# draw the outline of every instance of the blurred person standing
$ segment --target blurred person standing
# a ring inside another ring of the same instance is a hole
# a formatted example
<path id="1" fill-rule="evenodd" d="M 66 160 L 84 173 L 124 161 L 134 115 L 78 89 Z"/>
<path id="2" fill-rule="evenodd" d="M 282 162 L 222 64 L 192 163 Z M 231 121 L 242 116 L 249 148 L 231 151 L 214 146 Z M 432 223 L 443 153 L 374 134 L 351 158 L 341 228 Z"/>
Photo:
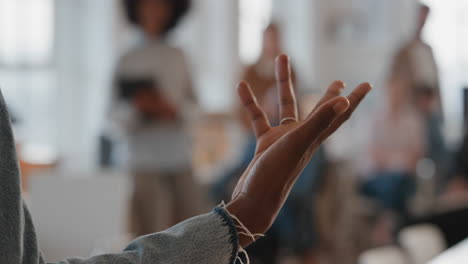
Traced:
<path id="1" fill-rule="evenodd" d="M 196 105 L 188 65 L 182 51 L 169 45 L 166 40 L 167 35 L 187 12 L 190 4 L 189 0 L 122 0 L 128 20 L 142 32 L 142 39 L 138 44 L 120 58 L 115 73 L 113 95 L 110 118 L 121 132 L 128 149 L 128 166 L 133 175 L 133 191 L 130 212 L 130 232 L 137 236 L 160 231 L 184 219 L 199 213 L 200 202 L 192 172 L 192 161 L 190 124 Z"/>
<path id="2" fill-rule="evenodd" d="M 395 75 L 405 79 L 409 82 L 408 99 L 414 102 L 417 96 L 417 90 L 421 87 L 425 87 L 433 91 L 433 95 L 437 97 L 438 102 L 437 109 L 432 109 L 435 111 L 441 112 L 439 75 L 436 61 L 431 47 L 423 41 L 422 36 L 423 31 L 430 13 L 430 9 L 427 5 L 420 4 L 416 31 L 412 39 L 401 48 L 399 49 L 394 58 L 391 68 L 391 76 Z"/>
<path id="3" fill-rule="evenodd" d="M 415 107 L 425 117 L 425 129 L 427 144 L 427 151 L 426 156 L 435 162 L 439 168 L 443 165 L 445 156 L 447 151 L 441 130 L 442 120 L 442 108 L 438 68 L 432 49 L 428 44 L 423 41 L 422 36 L 423 31 L 430 13 L 430 8 L 426 5 L 420 3 L 416 30 L 413 38 L 397 52 L 391 67 L 391 71 L 390 75 L 407 82 L 405 94 L 403 99 L 409 104 Z"/>
<path id="4" fill-rule="evenodd" d="M 270 23 L 265 29 L 263 33 L 263 44 L 260 56 L 256 63 L 245 67 L 241 78 L 252 84 L 253 91 L 260 103 L 264 102 L 269 90 L 275 87 L 276 83 L 274 70 L 275 58 L 282 52 L 280 31 L 278 25 L 274 23 Z M 249 133 L 251 133 L 251 129 L 248 116 L 242 106 L 238 106 L 237 111 L 241 124 Z M 293 74 L 293 82 L 295 82 L 294 71 Z"/>
<path id="5" fill-rule="evenodd" d="M 278 25 L 271 23 L 265 29 L 263 33 L 263 44 L 260 56 L 256 63 L 246 66 L 242 74 L 241 78 L 251 84 L 251 88 L 259 103 L 270 116 L 274 124 L 278 124 L 276 107 L 271 105 L 277 105 L 275 93 L 276 92 L 275 63 L 275 58 L 281 53 L 280 36 Z M 244 106 L 239 103 L 235 110 L 235 114 L 246 134 L 247 139 L 246 144 L 242 149 L 241 160 L 231 169 L 226 172 L 213 186 L 211 192 L 212 199 L 216 202 L 220 200 L 228 200 L 236 183 L 253 158 L 256 150 L 255 137 L 251 125 L 250 118 Z M 252 264 L 264 264 L 262 263 L 274 264 L 278 262 L 278 238 L 275 230 L 269 230 L 265 238 L 261 238 L 254 244 L 246 249 L 250 256 Z"/>
<path id="6" fill-rule="evenodd" d="M 449 169 L 451 156 L 447 147 L 442 129 L 443 125 L 443 109 L 441 97 L 441 91 L 438 68 L 432 48 L 423 39 L 423 32 L 430 14 L 430 8 L 426 5 L 420 3 L 417 15 L 415 32 L 412 38 L 396 53 L 390 73 L 391 78 L 403 80 L 405 89 L 404 94 L 402 98 L 408 106 L 417 111 L 423 120 L 423 126 L 424 132 L 423 137 L 425 142 L 424 162 L 420 163 L 421 168 L 428 168 L 420 170 L 423 174 L 418 182 L 424 183 L 419 186 L 416 201 L 419 205 L 417 210 L 425 211 L 434 209 L 434 204 L 430 202 L 436 196 L 440 186 L 446 181 L 447 170 Z"/>
<path id="7" fill-rule="evenodd" d="M 270 264 L 279 263 L 280 251 L 284 251 L 288 256 L 299 257 L 301 262 L 305 264 L 316 263 L 317 234 L 314 223 L 314 195 L 317 191 L 320 178 L 325 173 L 326 163 L 325 150 L 319 147 L 314 157 L 307 165 L 301 174 L 290 195 L 273 226 L 266 236 L 257 240 L 257 242 L 246 249 L 251 258 L 251 262 L 255 264 Z M 261 55 L 256 63 L 245 68 L 242 79 L 251 84 L 252 91 L 267 114 L 270 118 L 270 122 L 275 125 L 288 120 L 280 120 L 276 90 L 277 81 L 274 68 L 276 57 L 282 52 L 280 31 L 278 25 L 271 23 L 266 27 L 263 37 L 263 46 Z M 243 150 L 242 159 L 236 167 L 226 173 L 213 187 L 212 196 L 215 201 L 228 200 L 234 184 L 251 161 L 256 150 L 255 138 L 249 121 L 250 117 L 241 104 L 236 112 L 241 124 L 246 129 L 248 140 Z M 341 85 L 341 81 L 333 85 Z M 294 82 L 294 72 L 291 72 Z"/>
<path id="8" fill-rule="evenodd" d="M 394 229 L 398 222 L 408 217 L 408 205 L 416 190 L 416 170 L 418 162 L 423 158 L 426 152 L 426 146 L 424 124 L 424 119 L 420 112 L 406 102 L 405 96 L 407 89 L 406 80 L 396 76 L 392 76 L 388 83 L 386 91 L 386 100 L 384 106 L 377 115 L 372 124 L 371 136 L 368 151 L 368 163 L 364 173 L 365 177 L 359 192 L 375 201 L 379 211 L 372 238 L 376 244 L 384 244 L 392 242 Z"/>

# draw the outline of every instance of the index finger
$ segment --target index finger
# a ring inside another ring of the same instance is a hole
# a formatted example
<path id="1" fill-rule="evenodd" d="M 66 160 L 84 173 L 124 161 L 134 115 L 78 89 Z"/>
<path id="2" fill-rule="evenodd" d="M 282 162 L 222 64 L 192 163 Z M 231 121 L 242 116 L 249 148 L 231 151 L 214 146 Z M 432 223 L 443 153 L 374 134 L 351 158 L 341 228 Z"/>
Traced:
<path id="1" fill-rule="evenodd" d="M 349 109 L 350 103 L 348 99 L 342 96 L 338 96 L 330 100 L 323 104 L 314 112 L 308 117 L 298 129 L 307 143 L 305 145 L 309 146 L 314 143 L 319 136 L 325 131 L 343 114 Z"/>
<path id="2" fill-rule="evenodd" d="M 371 91 L 372 87 L 369 83 L 362 83 L 352 91 L 352 93 L 347 96 L 347 98 L 350 104 L 346 112 L 337 118 L 320 136 L 317 140 L 318 144 L 322 142 L 332 134 L 344 123 L 350 118 L 352 114 L 359 105 L 366 95 Z"/>
<path id="3" fill-rule="evenodd" d="M 341 93 L 345 87 L 345 83 L 343 81 L 337 80 L 338 81 L 334 81 L 328 88 L 326 92 L 319 101 L 312 112 L 314 111 L 324 103 L 336 97 L 341 95 Z"/>

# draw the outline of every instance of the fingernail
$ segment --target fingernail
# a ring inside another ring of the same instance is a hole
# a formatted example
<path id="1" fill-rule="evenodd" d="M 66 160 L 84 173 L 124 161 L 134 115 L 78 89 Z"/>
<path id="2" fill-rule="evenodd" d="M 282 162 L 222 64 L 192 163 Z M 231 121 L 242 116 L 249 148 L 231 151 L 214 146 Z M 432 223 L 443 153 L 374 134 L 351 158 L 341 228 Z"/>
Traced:
<path id="1" fill-rule="evenodd" d="M 333 108 L 334 110 L 337 114 L 341 114 L 345 112 L 348 109 L 349 103 L 345 101 L 341 101 L 337 103 L 336 103 Z"/>
<path id="2" fill-rule="evenodd" d="M 278 55 L 276 59 L 277 61 L 284 60 L 287 62 L 289 61 L 289 56 L 285 54 L 281 54 L 279 55 Z"/>

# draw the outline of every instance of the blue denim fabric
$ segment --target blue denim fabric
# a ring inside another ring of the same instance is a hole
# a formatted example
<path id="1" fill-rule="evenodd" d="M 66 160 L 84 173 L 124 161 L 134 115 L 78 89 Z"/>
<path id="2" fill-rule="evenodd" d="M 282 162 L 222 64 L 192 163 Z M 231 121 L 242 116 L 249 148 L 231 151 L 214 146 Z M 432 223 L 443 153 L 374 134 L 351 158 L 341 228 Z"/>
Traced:
<path id="1" fill-rule="evenodd" d="M 323 148 L 319 148 L 311 160 L 304 169 L 294 186 L 285 204 L 279 214 L 273 226 L 273 228 L 278 235 L 280 241 L 281 247 L 289 250 L 296 254 L 302 254 L 317 247 L 317 233 L 314 214 L 314 200 L 319 188 L 321 177 L 324 175 L 326 167 L 326 156 Z"/>
<path id="2" fill-rule="evenodd" d="M 215 208 L 213 212 L 189 219 L 163 232 L 147 235 L 134 240 L 122 253 L 97 256 L 87 259 L 71 258 L 58 263 L 65 264 L 102 264 L 106 263 L 119 264 L 142 264 L 146 263 L 157 264 L 233 264 L 237 256 L 237 251 L 239 247 L 236 229 L 232 219 L 223 208 Z M 15 151 L 15 146 L 8 115 L 3 98 L 0 93 L 0 238 L 0 264 L 44 264 L 46 260 L 40 251 L 34 226 L 28 210 L 21 196 L 21 187 L 19 169 Z"/>
<path id="3" fill-rule="evenodd" d="M 229 200 L 232 190 L 228 187 L 233 181 L 237 181 L 240 177 L 245 169 L 247 168 L 251 161 L 254 157 L 256 148 L 256 139 L 252 134 L 247 141 L 247 144 L 243 148 L 241 159 L 239 163 L 232 169 L 227 171 L 212 187 L 210 191 L 210 195 L 214 202 L 218 202 L 222 200 Z"/>
<path id="4" fill-rule="evenodd" d="M 445 144 L 441 129 L 442 121 L 436 114 L 432 114 L 425 117 L 425 132 L 427 149 L 426 152 L 426 156 L 435 162 L 438 168 L 442 167 L 447 161 L 447 152 L 448 154 L 447 148 Z"/>
<path id="5" fill-rule="evenodd" d="M 375 173 L 368 181 L 364 182 L 360 188 L 361 193 L 377 201 L 380 206 L 384 209 L 389 209 L 394 211 L 403 215 L 407 215 L 407 207 L 409 199 L 413 196 L 416 190 L 416 184 L 415 177 L 409 173 L 401 171 L 380 171 Z"/>

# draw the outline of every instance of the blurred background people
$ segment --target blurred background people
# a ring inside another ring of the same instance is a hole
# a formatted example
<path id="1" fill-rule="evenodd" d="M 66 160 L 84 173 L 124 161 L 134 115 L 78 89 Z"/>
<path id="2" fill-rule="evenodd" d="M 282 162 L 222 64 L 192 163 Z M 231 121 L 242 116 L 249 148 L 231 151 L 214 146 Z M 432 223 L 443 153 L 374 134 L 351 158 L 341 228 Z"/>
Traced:
<path id="1" fill-rule="evenodd" d="M 409 42 L 404 45 L 396 54 L 392 63 L 390 75 L 396 75 L 405 76 L 409 84 L 407 97 L 406 99 L 414 102 L 419 88 L 424 87 L 433 91 L 433 95 L 436 99 L 437 103 L 433 111 L 439 114 L 441 113 L 440 87 L 438 69 L 432 49 L 423 39 L 423 31 L 430 13 L 430 9 L 427 5 L 421 4 L 419 8 L 415 33 L 411 38 Z"/>
<path id="2" fill-rule="evenodd" d="M 253 263 L 278 263 L 281 254 L 299 258 L 301 263 L 316 263 L 316 250 L 318 246 L 318 239 L 314 221 L 314 199 L 321 178 L 325 173 L 327 163 L 324 150 L 321 147 L 302 173 L 291 194 L 273 227 L 265 237 L 261 238 L 247 249 Z M 277 24 L 272 23 L 267 26 L 263 34 L 263 47 L 260 57 L 256 63 L 245 68 L 242 79 L 250 83 L 252 90 L 258 99 L 260 104 L 270 118 L 271 124 L 279 124 L 279 114 L 274 66 L 276 57 L 280 54 L 282 50 L 280 29 Z M 243 110 L 237 112 L 241 126 L 246 130 L 247 142 L 244 148 L 241 160 L 235 167 L 222 176 L 218 182 L 213 185 L 212 194 L 215 201 L 224 200 L 229 200 L 228 194 L 232 191 L 232 187 L 239 178 L 254 156 L 256 144 L 252 129 L 249 124 L 249 115 Z M 242 110 L 242 105 L 237 108 Z"/>
<path id="3" fill-rule="evenodd" d="M 276 84 L 274 67 L 275 65 L 275 59 L 281 52 L 281 38 L 278 25 L 272 23 L 267 26 L 263 33 L 263 41 L 261 53 L 258 60 L 255 64 L 247 66 L 242 75 L 241 79 L 245 80 L 251 84 L 251 88 L 259 103 L 268 114 L 273 124 L 278 124 L 278 117 L 275 86 Z M 235 113 L 239 123 L 243 129 L 247 139 L 242 151 L 240 162 L 221 176 L 212 188 L 212 196 L 215 202 L 222 200 L 230 200 L 229 193 L 231 193 L 235 184 L 240 177 L 242 173 L 251 161 L 255 153 L 256 143 L 254 134 L 251 127 L 250 118 L 242 105 L 237 105 Z M 259 242 L 249 247 L 248 252 L 253 259 L 254 263 L 277 263 L 278 255 L 278 239 L 276 231 L 269 231 L 266 238 L 259 238 Z"/>
<path id="4" fill-rule="evenodd" d="M 274 94 L 276 82 L 274 69 L 275 59 L 281 52 L 281 37 L 279 31 L 278 25 L 272 23 L 267 26 L 263 33 L 263 41 L 261 54 L 258 60 L 255 64 L 247 66 L 243 72 L 240 80 L 245 80 L 251 84 L 251 88 L 259 102 L 260 105 L 264 105 L 273 118 L 279 115 L 270 107 L 274 107 L 272 100 L 275 100 Z M 239 123 L 244 130 L 247 138 L 247 142 L 243 152 L 240 164 L 235 167 L 247 166 L 252 158 L 255 150 L 255 146 L 252 129 L 250 125 L 249 118 L 242 105 L 235 106 L 235 114 Z M 240 176 L 238 172 L 243 171 L 236 168 L 232 173 L 228 173 L 217 183 L 213 189 L 213 197 L 225 199 L 224 193 L 228 193 L 227 184 Z M 272 123 L 278 123 L 277 119 Z M 267 95 L 270 99 L 268 101 Z"/>
<path id="5" fill-rule="evenodd" d="M 400 225 L 419 223 L 437 213 L 468 208 L 466 177 L 466 133 L 463 129 L 463 102 L 461 92 L 468 82 L 468 2 L 428 0 L 328 0 L 326 5 L 318 1 L 243 0 L 235 1 L 203 0 L 178 0 L 79 0 L 7 0 L 0 3 L 0 84 L 6 100 L 18 119 L 15 129 L 27 200 L 31 203 L 44 253 L 53 260 L 68 256 L 111 252 L 128 243 L 127 232 L 142 234 L 167 227 L 179 219 L 199 212 L 197 203 L 211 192 L 212 205 L 229 200 L 229 190 L 252 157 L 255 147 L 250 126 L 236 99 L 234 87 L 242 78 L 250 82 L 260 104 L 270 111 L 272 124 L 278 123 L 274 92 L 274 57 L 284 51 L 290 55 L 294 70 L 298 101 L 304 111 L 333 79 L 342 79 L 350 87 L 365 79 L 374 85 L 373 91 L 352 120 L 329 140 L 304 171 L 272 230 L 248 251 L 254 263 L 356 263 L 360 254 L 376 244 L 396 244 Z M 63 200 L 50 200 L 45 194 L 61 189 Z M 463 236 L 463 230 L 453 224 L 456 235 Z M 81 214 L 94 215 L 94 219 L 80 219 Z M 458 220 L 448 213 L 448 224 Z M 69 236 L 77 239 L 64 245 Z M 129 214 L 133 228 L 127 228 Z M 460 242 L 458 236 L 447 245 Z M 131 212 L 127 202 L 130 197 L 132 201 Z"/>
<path id="6" fill-rule="evenodd" d="M 418 13 L 415 33 L 412 37 L 396 54 L 392 62 L 390 75 L 395 76 L 407 82 L 405 94 L 401 99 L 414 106 L 425 118 L 425 127 L 427 143 L 427 156 L 440 167 L 443 166 L 444 159 L 446 152 L 446 146 L 441 132 L 442 118 L 442 108 L 439 75 L 438 67 L 431 46 L 426 43 L 423 39 L 423 31 L 430 13 L 430 9 L 427 5 L 420 3 Z"/>
<path id="7" fill-rule="evenodd" d="M 189 0 L 124 0 L 125 9 L 128 19 L 141 30 L 142 36 L 141 41 L 120 58 L 115 72 L 113 93 L 114 97 L 110 115 L 113 122 L 120 127 L 128 147 L 128 165 L 133 175 L 133 190 L 130 214 L 130 232 L 138 236 L 162 230 L 197 213 L 200 205 L 197 201 L 197 189 L 193 178 L 192 167 L 190 123 L 196 103 L 192 89 L 189 67 L 182 51 L 169 45 L 165 40 L 167 34 L 173 29 L 188 10 L 190 5 Z"/>
<path id="8" fill-rule="evenodd" d="M 278 25 L 274 23 L 270 23 L 263 32 L 263 39 L 261 53 L 259 59 L 253 64 L 246 67 L 243 71 L 241 78 L 252 84 L 252 88 L 257 97 L 260 102 L 264 102 L 267 95 L 270 89 L 275 87 L 276 82 L 274 69 L 275 59 L 282 51 L 280 30 Z M 242 127 L 246 129 L 251 134 L 251 130 L 250 123 L 248 122 L 249 118 L 244 110 L 241 106 L 237 106 L 238 110 L 238 113 Z"/>
<path id="9" fill-rule="evenodd" d="M 376 201 L 382 213 L 377 221 L 375 243 L 384 244 L 392 242 L 394 229 L 396 225 L 396 221 L 408 216 L 408 209 L 410 198 L 414 195 L 416 188 L 416 170 L 418 162 L 424 157 L 426 146 L 424 128 L 424 121 L 420 113 L 406 102 L 405 94 L 408 88 L 404 78 L 392 76 L 386 88 L 386 94 L 384 108 L 376 114 L 375 119 L 372 125 L 369 149 L 369 166 L 366 178 L 361 187 L 361 192 L 365 195 Z"/>

